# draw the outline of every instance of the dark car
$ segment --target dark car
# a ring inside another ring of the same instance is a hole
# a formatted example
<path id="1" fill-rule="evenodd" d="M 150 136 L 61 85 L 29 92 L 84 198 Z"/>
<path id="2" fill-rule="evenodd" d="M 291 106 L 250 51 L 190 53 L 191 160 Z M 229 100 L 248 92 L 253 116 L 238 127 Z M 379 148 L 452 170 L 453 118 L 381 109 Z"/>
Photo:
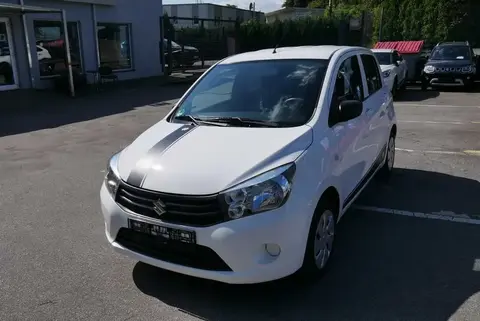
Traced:
<path id="1" fill-rule="evenodd" d="M 422 72 L 422 89 L 425 90 L 429 87 L 451 86 L 462 87 L 470 89 L 474 86 L 474 81 L 476 74 L 476 66 L 477 58 L 468 42 L 447 42 L 437 44 L 433 49 L 428 57 Z"/>
<path id="2" fill-rule="evenodd" d="M 185 45 L 183 47 L 183 51 L 181 45 L 171 40 L 173 62 L 172 63 L 175 68 L 181 65 L 188 66 L 192 66 L 195 62 L 200 61 L 200 54 L 198 49 L 194 47 Z M 168 40 L 164 39 L 163 43 L 166 60 L 168 63 Z"/>

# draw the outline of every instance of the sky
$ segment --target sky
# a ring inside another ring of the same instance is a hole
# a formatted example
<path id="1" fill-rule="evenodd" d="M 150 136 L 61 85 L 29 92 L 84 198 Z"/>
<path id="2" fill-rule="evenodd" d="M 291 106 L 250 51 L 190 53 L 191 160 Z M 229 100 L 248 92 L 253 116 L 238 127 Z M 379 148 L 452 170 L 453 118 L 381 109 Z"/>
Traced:
<path id="1" fill-rule="evenodd" d="M 255 7 L 256 11 L 268 12 L 280 9 L 283 2 L 283 0 L 262 0 L 255 2 Z M 249 4 L 253 0 L 210 0 L 208 1 L 204 0 L 203 3 L 210 3 L 222 5 L 229 4 L 235 5 L 240 8 L 245 9 L 249 9 Z M 195 3 L 195 0 L 164 0 L 162 4 L 176 4 Z"/>

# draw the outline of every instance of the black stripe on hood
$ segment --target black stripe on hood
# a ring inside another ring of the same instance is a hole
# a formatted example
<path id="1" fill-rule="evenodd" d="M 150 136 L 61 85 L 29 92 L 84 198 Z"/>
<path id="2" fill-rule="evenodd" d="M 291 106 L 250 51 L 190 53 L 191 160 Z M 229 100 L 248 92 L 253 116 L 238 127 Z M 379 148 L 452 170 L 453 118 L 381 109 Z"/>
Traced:
<path id="1" fill-rule="evenodd" d="M 134 186 L 141 187 L 146 177 L 150 167 L 141 166 L 142 163 L 149 160 L 155 160 L 159 158 L 165 151 L 173 145 L 179 140 L 194 129 L 196 125 L 185 125 L 182 126 L 165 137 L 156 144 L 148 151 L 144 157 L 138 161 L 135 167 L 130 174 L 126 182 Z"/>

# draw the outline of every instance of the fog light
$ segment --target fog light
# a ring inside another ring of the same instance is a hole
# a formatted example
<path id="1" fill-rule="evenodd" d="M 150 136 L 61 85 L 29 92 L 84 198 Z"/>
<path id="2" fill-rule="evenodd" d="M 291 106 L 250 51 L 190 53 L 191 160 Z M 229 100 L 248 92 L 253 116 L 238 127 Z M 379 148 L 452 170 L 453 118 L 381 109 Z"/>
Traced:
<path id="1" fill-rule="evenodd" d="M 274 257 L 276 257 L 280 255 L 281 251 L 281 249 L 279 245 L 275 244 L 265 244 L 265 249 L 267 252 L 269 254 Z"/>

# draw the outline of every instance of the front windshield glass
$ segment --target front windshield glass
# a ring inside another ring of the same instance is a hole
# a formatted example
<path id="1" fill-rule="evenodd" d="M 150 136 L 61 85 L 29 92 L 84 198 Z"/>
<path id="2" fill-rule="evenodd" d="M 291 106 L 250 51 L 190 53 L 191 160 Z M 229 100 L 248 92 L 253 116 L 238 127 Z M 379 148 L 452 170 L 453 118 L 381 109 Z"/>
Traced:
<path id="1" fill-rule="evenodd" d="M 434 60 L 463 60 L 470 59 L 470 51 L 469 47 L 465 46 L 441 46 L 443 47 L 438 47 L 434 49 L 431 55 L 431 59 Z"/>
<path id="2" fill-rule="evenodd" d="M 374 54 L 376 57 L 380 65 L 388 65 L 392 64 L 392 60 L 391 58 L 392 54 L 390 53 L 385 53 L 375 52 Z"/>
<path id="3" fill-rule="evenodd" d="M 263 60 L 230 64 L 220 64 L 213 68 L 195 87 L 178 107 L 172 119 L 181 116 L 191 116 L 197 119 L 208 120 L 214 118 L 234 117 L 258 121 L 277 123 L 281 126 L 296 126 L 306 123 L 311 117 L 316 105 L 328 64 L 328 60 Z"/>

